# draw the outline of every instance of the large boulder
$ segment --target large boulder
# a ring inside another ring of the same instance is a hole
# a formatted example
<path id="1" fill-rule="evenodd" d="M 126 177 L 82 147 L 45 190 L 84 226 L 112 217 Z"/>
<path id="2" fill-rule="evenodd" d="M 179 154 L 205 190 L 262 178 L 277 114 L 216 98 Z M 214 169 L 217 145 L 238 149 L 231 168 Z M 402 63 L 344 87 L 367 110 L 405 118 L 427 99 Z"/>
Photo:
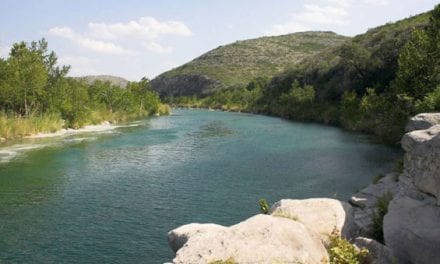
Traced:
<path id="1" fill-rule="evenodd" d="M 440 259 L 440 207 L 436 206 L 434 199 L 428 197 L 424 200 L 418 200 L 405 196 L 399 196 L 391 201 L 388 208 L 388 212 L 384 218 L 384 233 L 385 243 L 392 251 L 395 256 L 399 259 L 398 263 L 434 263 Z"/>
<path id="2" fill-rule="evenodd" d="M 321 235 L 323 239 L 327 239 L 335 229 L 341 232 L 341 236 L 348 238 L 354 238 L 357 232 L 352 215 L 352 207 L 347 203 L 333 199 L 325 198 L 312 198 L 303 200 L 283 199 L 273 205 L 269 212 L 271 215 L 291 218 L 296 220 L 302 223 L 310 229 Z"/>
<path id="3" fill-rule="evenodd" d="M 171 240 L 186 241 L 183 245 L 180 243 L 173 243 L 179 247 L 175 256 L 172 263 L 207 263 L 218 260 L 223 260 L 232 259 L 239 263 L 319 263 L 328 262 L 328 256 L 325 248 L 318 235 L 313 232 L 300 222 L 281 217 L 275 217 L 267 215 L 257 215 L 228 228 L 216 226 L 201 227 L 204 225 L 190 225 L 181 227 L 172 231 L 168 234 Z"/>
<path id="4" fill-rule="evenodd" d="M 421 113 L 411 118 L 409 122 L 407 124 L 405 128 L 405 132 L 410 132 L 416 130 L 422 130 L 427 129 L 434 125 L 439 125 L 440 123 L 440 113 Z"/>
<path id="5" fill-rule="evenodd" d="M 412 178 L 416 187 L 423 192 L 428 193 L 437 197 L 438 204 L 440 205 L 440 125 L 435 125 L 428 129 L 424 130 L 418 130 L 407 133 L 402 139 L 402 148 L 406 151 L 404 165 L 405 172 Z"/>

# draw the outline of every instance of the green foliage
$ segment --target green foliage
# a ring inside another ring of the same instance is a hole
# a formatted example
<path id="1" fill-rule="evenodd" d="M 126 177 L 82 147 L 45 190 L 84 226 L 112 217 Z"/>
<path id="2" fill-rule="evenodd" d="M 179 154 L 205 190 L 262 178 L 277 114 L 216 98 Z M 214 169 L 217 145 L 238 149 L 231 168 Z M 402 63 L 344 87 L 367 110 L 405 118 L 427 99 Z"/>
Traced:
<path id="1" fill-rule="evenodd" d="M 416 105 L 415 105 L 417 113 L 418 112 L 426 112 L 439 111 L 440 109 L 440 85 L 439 85 L 431 92 L 426 94 L 422 100 L 420 100 L 416 101 Z"/>
<path id="2" fill-rule="evenodd" d="M 412 97 L 417 100 L 422 100 L 426 94 L 431 92 L 437 87 L 440 82 L 440 25 L 440 5 L 437 5 L 432 12 L 426 29 L 415 29 L 410 39 L 400 54 L 399 59 L 399 67 L 395 84 L 395 89 L 400 93 L 404 93 Z"/>
<path id="3" fill-rule="evenodd" d="M 385 177 L 385 175 L 381 173 L 377 174 L 373 179 L 373 184 L 377 184 L 381 179 Z"/>
<path id="4" fill-rule="evenodd" d="M 313 103 L 315 99 L 315 91 L 312 85 L 307 85 L 301 86 L 297 80 L 294 80 L 291 86 L 291 88 L 287 93 L 283 93 L 279 98 L 279 102 L 281 106 L 278 110 L 281 115 L 287 117 L 294 118 L 298 120 L 307 120 L 311 118 L 309 114 L 313 107 Z"/>
<path id="5" fill-rule="evenodd" d="M 401 173 L 403 173 L 404 169 L 404 162 L 403 158 L 401 159 L 396 160 L 395 164 L 394 165 L 393 171 L 400 174 Z"/>
<path id="6" fill-rule="evenodd" d="M 330 260 L 330 264 L 359 264 L 368 263 L 368 259 L 369 251 L 363 247 L 359 250 L 352 244 L 345 239 L 340 237 L 339 232 L 333 231 L 329 239 L 329 244 L 328 242 L 327 249 L 329 254 Z"/>
<path id="7" fill-rule="evenodd" d="M 263 214 L 268 214 L 269 212 L 270 207 L 266 199 L 260 199 L 259 202 L 260 212 Z"/>
<path id="8" fill-rule="evenodd" d="M 128 84 L 126 89 L 113 85 L 109 82 L 95 81 L 92 85 L 80 80 L 66 77 L 70 66 L 57 66 L 57 58 L 55 52 L 49 52 L 47 42 L 43 39 L 29 44 L 22 42 L 14 44 L 10 52 L 10 56 L 6 60 L 0 59 L 0 106 L 2 129 L 0 136 L 7 138 L 27 135 L 39 132 L 48 132 L 61 128 L 60 123 L 67 127 L 77 128 L 92 123 L 99 123 L 105 120 L 112 121 L 122 121 L 132 118 L 136 118 L 160 112 L 164 113 L 169 112 L 169 108 L 162 106 L 158 95 L 150 87 L 149 80 L 143 79 L 139 82 L 133 82 Z"/>
<path id="9" fill-rule="evenodd" d="M 392 199 L 392 194 L 388 193 L 382 196 L 383 197 L 378 198 L 375 204 L 375 211 L 372 217 L 372 223 L 373 221 L 371 233 L 373 238 L 378 241 L 382 243 L 384 243 L 383 225 L 383 219 L 385 215 L 386 215 L 388 211 L 388 207 L 389 203 Z"/>

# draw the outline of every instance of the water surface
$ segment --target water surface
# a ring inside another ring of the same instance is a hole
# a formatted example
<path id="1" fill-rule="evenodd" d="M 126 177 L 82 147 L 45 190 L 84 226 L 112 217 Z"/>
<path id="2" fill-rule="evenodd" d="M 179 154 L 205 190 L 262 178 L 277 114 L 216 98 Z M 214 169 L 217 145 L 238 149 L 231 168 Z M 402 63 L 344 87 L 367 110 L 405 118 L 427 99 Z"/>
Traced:
<path id="1" fill-rule="evenodd" d="M 285 198 L 334 197 L 345 200 L 355 191 L 370 183 L 373 175 L 390 170 L 394 161 L 400 154 L 398 150 L 376 144 L 363 135 L 348 133 L 337 128 L 311 124 L 296 123 L 270 117 L 237 113 L 212 112 L 204 110 L 175 110 L 172 116 L 147 119 L 130 127 L 124 127 L 104 133 L 89 133 L 49 139 L 26 140 L 17 145 L 0 148 L 0 262 L 65 263 L 162 263 L 172 259 L 174 253 L 167 247 L 166 232 L 178 226 L 192 222 L 211 222 L 230 225 L 258 213 L 258 199 L 265 197 L 270 203 Z"/>

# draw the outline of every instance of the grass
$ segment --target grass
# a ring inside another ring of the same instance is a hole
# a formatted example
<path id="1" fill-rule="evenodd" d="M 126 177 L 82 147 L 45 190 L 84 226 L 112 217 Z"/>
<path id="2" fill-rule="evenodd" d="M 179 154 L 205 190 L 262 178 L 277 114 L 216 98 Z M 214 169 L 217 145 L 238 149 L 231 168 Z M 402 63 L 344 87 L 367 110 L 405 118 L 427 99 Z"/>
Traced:
<path id="1" fill-rule="evenodd" d="M 377 174 L 377 175 L 373 177 L 373 184 L 377 184 L 381 179 L 385 177 L 385 175 L 381 173 Z"/>
<path id="2" fill-rule="evenodd" d="M 266 199 L 261 199 L 259 200 L 259 204 L 260 212 L 263 214 L 268 214 L 269 212 L 270 207 Z"/>
<path id="3" fill-rule="evenodd" d="M 50 113 L 42 115 L 26 117 L 27 118 L 16 116 L 9 116 L 2 112 L 0 112 L 0 137 L 6 139 L 10 139 L 19 138 L 39 133 L 40 132 L 47 133 L 54 132 L 63 128 L 64 122 L 59 115 Z"/>
<path id="4" fill-rule="evenodd" d="M 393 171 L 400 174 L 401 173 L 403 173 L 404 169 L 404 162 L 403 158 L 396 160 L 395 164 L 394 165 Z"/>
<path id="5" fill-rule="evenodd" d="M 375 207 L 375 211 L 372 217 L 372 223 L 373 221 L 372 227 L 371 234 L 374 239 L 382 243 L 384 243 L 383 225 L 383 221 L 384 217 L 387 213 L 389 204 L 392 199 L 392 195 L 390 193 L 386 193 L 386 194 L 379 198 L 376 202 Z"/>
<path id="6" fill-rule="evenodd" d="M 59 114 L 48 113 L 40 115 L 26 117 L 22 117 L 13 115 L 8 115 L 3 112 L 0 112 L 0 138 L 7 139 L 15 139 L 40 133 L 51 133 L 67 127 L 78 129 L 86 125 L 95 125 L 100 124 L 105 121 L 108 121 L 113 123 L 126 122 L 143 118 L 149 115 L 150 113 L 146 111 L 138 112 L 125 112 L 121 111 L 117 112 L 112 112 L 104 109 L 92 111 L 87 115 L 79 120 L 69 123 L 64 121 Z M 166 104 L 161 104 L 157 109 L 156 114 L 161 115 L 165 115 L 171 112 L 170 106 Z"/>

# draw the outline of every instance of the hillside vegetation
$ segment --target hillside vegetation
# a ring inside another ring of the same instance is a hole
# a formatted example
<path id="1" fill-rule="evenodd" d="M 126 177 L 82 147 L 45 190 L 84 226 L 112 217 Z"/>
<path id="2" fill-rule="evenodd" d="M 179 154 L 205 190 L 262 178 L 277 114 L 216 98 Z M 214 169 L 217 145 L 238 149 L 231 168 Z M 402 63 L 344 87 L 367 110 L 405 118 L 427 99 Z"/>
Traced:
<path id="1" fill-rule="evenodd" d="M 373 133 L 387 143 L 398 144 L 409 116 L 420 112 L 440 110 L 440 6 L 437 6 L 433 11 L 371 29 L 365 33 L 343 41 L 337 45 L 333 45 L 313 54 L 304 57 L 300 62 L 296 61 L 286 70 L 270 78 L 263 74 L 242 85 L 233 86 L 220 90 L 205 98 L 200 98 L 197 93 L 192 92 L 187 96 L 168 99 L 174 105 L 219 108 L 225 110 L 246 111 L 270 114 L 301 121 L 313 121 L 341 126 L 348 129 Z"/>
<path id="2" fill-rule="evenodd" d="M 315 54 L 329 47 L 337 46 L 348 38 L 329 32 L 303 32 L 274 37 L 264 37 L 255 39 L 240 41 L 227 45 L 219 47 L 202 55 L 190 62 L 160 75 L 152 81 L 152 87 L 163 96 L 196 95 L 202 96 L 211 94 L 220 89 L 244 86 L 256 77 L 263 77 L 270 78 L 297 64 L 302 60 Z"/>
<path id="3" fill-rule="evenodd" d="M 109 75 L 86 75 L 88 76 L 73 77 L 76 79 L 81 80 L 90 85 L 97 81 L 105 82 L 109 82 L 112 85 L 117 86 L 122 88 L 126 88 L 129 82 L 129 81 L 121 77 Z"/>

